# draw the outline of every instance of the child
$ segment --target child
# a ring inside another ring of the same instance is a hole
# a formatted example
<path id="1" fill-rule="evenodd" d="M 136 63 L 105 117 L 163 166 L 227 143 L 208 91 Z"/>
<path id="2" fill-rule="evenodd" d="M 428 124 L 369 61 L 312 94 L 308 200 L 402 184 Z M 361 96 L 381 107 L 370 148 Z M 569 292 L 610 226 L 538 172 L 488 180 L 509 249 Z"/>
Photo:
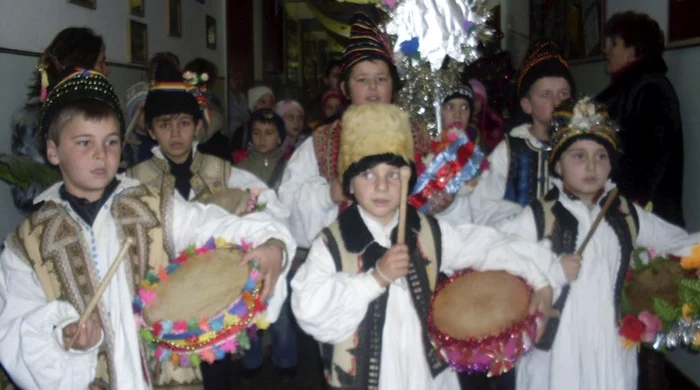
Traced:
<path id="1" fill-rule="evenodd" d="M 474 222 L 483 225 L 497 226 L 506 220 L 514 217 L 531 201 L 544 195 L 550 188 L 549 176 L 546 166 L 548 151 L 548 127 L 554 107 L 571 96 L 574 86 L 574 82 L 565 59 L 559 54 L 557 46 L 552 42 L 542 42 L 534 45 L 525 59 L 518 81 L 518 95 L 520 99 L 520 106 L 529 122 L 513 128 L 503 141 L 497 146 L 488 158 L 489 168 L 484 171 L 470 199 Z"/>
<path id="2" fill-rule="evenodd" d="M 617 164 L 618 148 L 615 126 L 609 121 L 606 110 L 586 97 L 577 101 L 569 100 L 553 113 L 550 137 L 552 148 L 548 163 L 554 186 L 544 197 L 533 202 L 517 218 L 503 226 L 503 230 L 533 241 L 548 239 L 554 252 L 565 256 L 546 269 L 555 285 L 555 299 L 564 284 L 569 283 L 570 291 L 561 315 L 559 328 L 550 351 L 534 350 L 520 361 L 517 373 L 517 389 L 569 389 L 630 390 L 637 389 L 637 349 L 625 349 L 619 338 L 618 329 L 620 294 L 630 263 L 631 255 L 636 246 L 653 247 L 661 252 L 689 239 L 685 232 L 635 205 L 622 196 L 614 201 L 583 252 L 583 258 L 570 254 L 576 252 L 615 185 L 609 179 Z"/>
<path id="3" fill-rule="evenodd" d="M 310 131 L 305 122 L 305 113 L 303 108 L 299 102 L 295 100 L 282 100 L 275 105 L 274 109 L 275 113 L 281 117 L 284 121 L 284 125 L 286 132 L 283 147 L 290 156 L 310 135 Z"/>
<path id="4" fill-rule="evenodd" d="M 104 76 L 94 71 L 80 70 L 68 75 L 51 90 L 42 109 L 41 133 L 46 142 L 48 160 L 59 167 L 63 180 L 42 193 L 36 200 L 44 203 L 10 235 L 0 256 L 0 361 L 19 387 L 29 389 L 76 389 L 95 388 L 146 389 L 152 386 L 185 385 L 196 382 L 198 370 L 173 366 L 171 362 L 158 363 L 151 349 L 141 344 L 132 307 L 134 295 L 146 271 L 155 272 L 191 244 L 202 245 L 213 235 L 234 242 L 251 239 L 255 247 L 244 260 L 255 258 L 262 264 L 270 286 L 275 286 L 268 313 L 273 321 L 286 295 L 284 262 L 294 253 L 295 245 L 284 225 L 261 214 L 240 218 L 229 214 L 217 207 L 185 202 L 171 192 L 155 193 L 132 179 L 115 175 L 119 164 L 124 125 L 118 98 Z M 83 328 L 77 329 L 77 321 L 128 236 L 135 244 L 110 283 L 96 310 Z M 72 349 L 65 351 L 63 346 L 77 333 L 77 339 Z"/>
<path id="5" fill-rule="evenodd" d="M 144 108 L 149 88 L 148 84 L 144 82 L 138 82 L 133 85 L 127 90 L 126 97 L 127 108 L 126 113 L 126 121 L 127 127 L 125 144 L 123 149 L 124 163 L 127 168 L 133 166 L 152 157 L 151 149 L 158 144 L 148 135 L 144 112 Z"/>
<path id="6" fill-rule="evenodd" d="M 247 189 L 261 189 L 259 202 L 266 204 L 266 209 L 282 221 L 290 214 L 278 201 L 275 193 L 252 174 L 231 166 L 229 162 L 197 151 L 195 139 L 204 126 L 202 99 L 196 86 L 197 80 L 184 80 L 179 70 L 168 61 L 162 61 L 156 67 L 155 74 L 156 78 L 149 91 L 145 107 L 145 117 L 149 135 L 159 144 L 152 149 L 153 157 L 127 170 L 127 175 L 140 181 L 155 191 L 176 192 L 186 200 L 211 200 L 232 212 L 238 209 L 238 204 L 218 202 L 224 193 L 238 193 Z M 202 78 L 199 74 L 192 78 Z"/>
<path id="7" fill-rule="evenodd" d="M 237 168 L 247 171 L 255 175 L 273 189 L 278 188 L 286 163 L 286 152 L 283 146 L 287 135 L 285 124 L 282 119 L 271 109 L 262 109 L 254 112 L 248 123 L 248 130 L 251 134 L 252 145 L 250 149 L 237 154 Z"/>
<path id="8" fill-rule="evenodd" d="M 472 152 L 459 167 L 460 172 L 466 164 L 475 164 L 475 171 L 469 173 L 462 183 L 454 188 L 454 191 L 447 190 L 442 186 L 440 191 L 430 189 L 430 184 L 422 187 L 419 195 L 410 200 L 411 204 L 422 211 L 424 210 L 431 215 L 440 215 L 442 219 L 455 225 L 471 222 L 469 195 L 474 188 L 470 181 L 477 176 L 483 155 L 479 147 L 475 147 L 478 143 L 478 134 L 474 128 L 469 126 L 471 114 L 474 102 L 474 93 L 470 85 L 456 85 L 446 90 L 441 98 L 441 110 L 440 110 L 442 130 L 437 140 L 431 142 L 431 153 L 424 155 L 418 170 L 418 175 L 423 174 L 425 169 L 431 168 L 431 162 L 443 153 L 449 153 L 455 142 L 463 143 L 461 150 L 465 153 Z M 430 181 L 441 180 L 446 176 L 439 177 L 433 176 Z M 435 166 L 431 171 L 439 170 L 439 166 Z"/>
<path id="9" fill-rule="evenodd" d="M 343 108 L 344 97 L 340 91 L 332 90 L 328 90 L 323 96 L 321 101 L 322 105 L 322 109 L 323 115 L 324 120 L 334 117 L 340 114 Z"/>
<path id="10" fill-rule="evenodd" d="M 300 327 L 320 342 L 328 385 L 333 388 L 356 389 L 460 389 L 456 375 L 441 361 L 429 340 L 425 326 L 430 299 L 439 271 L 451 272 L 468 267 L 479 269 L 505 269 L 528 280 L 535 288 L 532 310 L 541 305 L 546 310 L 550 287 L 531 259 L 553 255 L 539 246 L 513 240 L 488 228 L 465 224 L 457 230 L 447 223 L 421 214 L 409 205 L 406 220 L 406 245 L 397 245 L 395 232 L 399 217 L 400 187 L 399 168 L 412 165 L 413 143 L 408 115 L 393 105 L 375 103 L 349 107 L 342 119 L 343 128 L 338 166 L 344 193 L 355 202 L 314 241 L 307 259 L 292 280 L 292 307 Z M 408 283 L 408 273 L 415 273 L 417 282 Z M 441 248 L 440 254 L 433 248 Z"/>
<path id="11" fill-rule="evenodd" d="M 279 190 L 280 200 L 291 210 L 290 226 L 301 247 L 308 247 L 319 232 L 336 218 L 340 210 L 346 203 L 347 199 L 343 194 L 340 179 L 337 175 L 337 160 L 340 136 L 342 132 L 340 121 L 318 128 L 309 140 L 303 143 L 290 159 Z M 352 105 L 360 105 L 370 103 L 391 103 L 399 85 L 398 74 L 387 39 L 375 24 L 367 15 L 359 13 L 353 17 L 349 44 L 345 47 L 341 77 L 341 89 Z M 426 130 L 412 123 L 415 149 L 420 153 L 428 153 L 430 138 Z"/>

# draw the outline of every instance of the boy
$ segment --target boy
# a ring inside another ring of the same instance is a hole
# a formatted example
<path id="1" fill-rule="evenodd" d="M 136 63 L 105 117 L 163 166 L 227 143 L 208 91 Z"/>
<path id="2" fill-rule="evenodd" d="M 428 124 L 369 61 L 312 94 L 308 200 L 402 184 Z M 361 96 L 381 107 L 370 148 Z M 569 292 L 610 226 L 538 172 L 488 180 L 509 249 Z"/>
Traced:
<path id="1" fill-rule="evenodd" d="M 616 186 L 609 179 L 617 166 L 618 150 L 616 127 L 608 118 L 606 110 L 586 97 L 576 101 L 568 100 L 553 113 L 550 137 L 552 148 L 548 163 L 554 186 L 544 197 L 533 202 L 516 218 L 503 226 L 503 230 L 533 241 L 548 239 L 554 252 L 562 256 L 561 260 L 544 269 L 555 283 L 555 298 L 564 284 L 570 284 L 568 299 L 561 312 L 559 328 L 550 351 L 534 350 L 522 359 L 517 369 L 517 388 L 522 390 L 573 389 L 628 390 L 637 389 L 637 348 L 625 349 L 619 338 L 618 327 L 620 295 L 633 251 L 637 246 L 652 247 L 661 253 L 667 248 L 681 247 L 693 241 L 682 229 L 668 223 L 634 204 L 622 195 L 614 201 L 583 252 L 583 258 L 568 254 L 576 252 L 610 192 Z"/>
<path id="2" fill-rule="evenodd" d="M 217 207 L 185 202 L 171 192 L 156 194 L 132 179 L 115 175 L 119 164 L 124 125 L 118 99 L 105 77 L 95 71 L 80 70 L 68 75 L 51 90 L 42 108 L 41 133 L 46 140 L 48 161 L 59 167 L 63 180 L 42 193 L 36 200 L 44 203 L 6 239 L 6 248 L 0 256 L 0 360 L 18 386 L 27 389 L 53 389 L 108 388 L 143 389 L 161 385 L 187 385 L 196 381 L 198 369 L 173 367 L 171 362 L 159 364 L 148 347 L 141 343 L 131 305 L 143 274 L 168 265 L 170 260 L 191 244 L 201 245 L 214 235 L 236 243 L 243 239 L 254 241 L 255 248 L 244 260 L 257 259 L 263 266 L 268 277 L 265 282 L 277 292 L 270 301 L 269 315 L 273 321 L 286 295 L 284 262 L 294 253 L 295 245 L 284 225 L 260 213 L 242 218 L 230 215 Z M 95 312 L 83 328 L 77 329 L 76 322 L 128 236 L 136 243 L 110 283 Z M 63 346 L 77 333 L 78 337 L 72 349 L 65 351 Z"/>
<path id="3" fill-rule="evenodd" d="M 287 136 L 285 123 L 282 118 L 270 109 L 262 109 L 254 112 L 247 125 L 252 143 L 251 149 L 242 151 L 236 154 L 241 156 L 236 158 L 237 162 L 237 167 L 253 174 L 266 183 L 270 188 L 275 189 L 279 186 L 286 164 L 286 151 L 284 147 L 285 140 Z"/>
<path id="4" fill-rule="evenodd" d="M 521 108 L 528 118 L 528 122 L 512 129 L 489 156 L 489 169 L 483 173 L 474 192 L 470 197 L 470 201 L 474 223 L 492 226 L 497 226 L 506 220 L 514 217 L 531 201 L 543 195 L 550 189 L 549 176 L 546 166 L 548 151 L 548 127 L 554 107 L 571 96 L 574 89 L 574 82 L 565 59 L 560 55 L 557 46 L 552 42 L 545 41 L 535 44 L 526 57 L 518 81 L 518 93 Z"/>
<path id="5" fill-rule="evenodd" d="M 290 214 L 278 201 L 275 193 L 260 180 L 250 173 L 231 166 L 229 162 L 214 156 L 198 152 L 195 139 L 204 126 L 203 113 L 205 108 L 199 105 L 204 101 L 196 85 L 197 80 L 184 80 L 179 70 L 166 60 L 156 65 L 156 79 L 150 88 L 145 107 L 145 117 L 149 135 L 158 142 L 158 146 L 152 149 L 153 157 L 127 170 L 127 175 L 151 187 L 153 191 L 177 192 L 185 200 L 214 201 L 232 213 L 239 209 L 238 204 L 229 201 L 235 197 L 240 198 L 242 202 L 247 202 L 247 197 L 239 194 L 247 189 L 261 189 L 259 203 L 264 203 L 267 211 L 281 220 L 285 220 Z M 230 198 L 223 202 L 218 201 L 226 197 Z"/>
<path id="6" fill-rule="evenodd" d="M 446 223 L 421 214 L 409 205 L 406 220 L 406 245 L 397 245 L 395 232 L 399 217 L 400 188 L 399 169 L 411 165 L 414 152 L 409 116 L 393 105 L 375 103 L 349 107 L 342 119 L 343 129 L 338 166 L 344 193 L 355 202 L 314 241 L 307 259 L 292 280 L 292 307 L 300 326 L 320 342 L 328 384 L 332 388 L 355 389 L 460 389 L 456 375 L 441 361 L 429 340 L 425 326 L 430 298 L 439 272 L 451 272 L 468 267 L 479 269 L 505 269 L 526 279 L 536 289 L 530 309 L 546 311 L 551 299 L 547 280 L 531 259 L 551 257 L 551 253 L 542 247 L 511 239 L 489 228 L 465 225 L 458 230 Z"/>
<path id="7" fill-rule="evenodd" d="M 312 137 L 301 145 L 290 159 L 279 190 L 280 199 L 291 211 L 290 226 L 301 247 L 308 247 L 322 228 L 334 221 L 340 210 L 346 206 L 348 198 L 343 194 L 340 179 L 337 175 L 337 161 L 339 144 L 342 128 L 339 120 L 329 125 L 323 126 L 314 131 Z M 349 43 L 343 53 L 340 89 L 353 106 L 371 103 L 391 103 L 399 87 L 399 79 L 387 38 L 367 15 L 359 13 L 353 17 Z M 416 152 L 422 154 L 429 152 L 430 137 L 426 130 L 413 122 L 411 127 Z"/>

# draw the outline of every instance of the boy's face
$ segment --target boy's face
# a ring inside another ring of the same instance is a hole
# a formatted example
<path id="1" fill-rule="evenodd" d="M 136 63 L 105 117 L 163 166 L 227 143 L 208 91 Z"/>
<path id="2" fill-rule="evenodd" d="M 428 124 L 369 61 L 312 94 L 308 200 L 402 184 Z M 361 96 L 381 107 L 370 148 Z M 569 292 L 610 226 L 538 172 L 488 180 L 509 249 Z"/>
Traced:
<path id="1" fill-rule="evenodd" d="M 458 122 L 462 124 L 462 130 L 465 130 L 469 122 L 471 114 L 469 103 L 466 99 L 458 97 L 450 100 L 443 104 L 441 112 L 443 128 L 446 129 L 450 128 L 454 124 Z"/>
<path id="2" fill-rule="evenodd" d="M 365 60 L 354 65 L 348 78 L 348 82 L 340 85 L 344 95 L 349 97 L 352 104 L 360 105 L 367 103 L 391 103 L 393 91 L 393 80 L 387 63 L 381 60 Z"/>
<path id="3" fill-rule="evenodd" d="M 571 96 L 571 87 L 565 78 L 561 77 L 544 77 L 537 80 L 530 88 L 527 95 L 520 100 L 521 107 L 525 113 L 531 116 L 533 120 L 533 125 L 537 126 L 543 129 L 548 129 L 553 110 L 562 102 Z"/>
<path id="4" fill-rule="evenodd" d="M 323 106 L 325 118 L 328 118 L 332 116 L 337 114 L 339 108 L 341 103 L 340 99 L 332 97 L 326 100 L 326 103 L 324 107 Z"/>
<path id="5" fill-rule="evenodd" d="M 611 164 L 610 157 L 606 148 L 597 142 L 586 139 L 575 141 L 563 154 L 555 166 L 555 172 L 562 177 L 564 185 L 576 195 L 585 201 L 589 201 L 593 199 L 606 182 L 611 172 Z"/>
<path id="6" fill-rule="evenodd" d="M 256 103 L 254 107 L 254 111 L 256 111 L 262 109 L 271 109 L 274 107 L 275 103 L 275 99 L 273 95 L 268 93 L 259 98 Z"/>
<path id="7" fill-rule="evenodd" d="M 288 136 L 296 137 L 300 134 L 303 128 L 304 120 L 304 113 L 297 108 L 294 108 L 289 110 L 283 115 L 283 119 L 285 124 L 285 129 Z"/>
<path id="8" fill-rule="evenodd" d="M 197 135 L 201 125 L 201 121 L 195 122 L 191 114 L 175 114 L 173 115 L 164 115 L 154 118 L 148 130 L 149 134 L 158 144 L 163 154 L 172 161 L 178 164 L 184 163 L 188 158 L 192 150 L 194 140 Z"/>
<path id="9" fill-rule="evenodd" d="M 399 206 L 400 196 L 400 176 L 398 167 L 384 163 L 382 163 L 360 174 L 353 178 L 350 184 L 350 191 L 356 199 L 357 203 L 377 220 L 384 225 L 388 225 L 396 213 Z"/>
<path id="10" fill-rule="evenodd" d="M 73 195 L 91 201 L 96 201 L 102 196 L 104 189 L 112 180 L 116 174 L 120 160 L 121 143 L 119 122 L 113 116 L 100 120 L 86 120 L 81 116 L 77 116 L 68 122 L 61 131 L 58 145 L 52 140 L 47 141 L 47 157 L 50 163 L 59 166 L 66 190 Z"/>
<path id="11" fill-rule="evenodd" d="M 281 143 L 280 135 L 274 123 L 255 121 L 252 126 L 252 143 L 256 150 L 261 153 L 267 153 L 276 149 Z"/>

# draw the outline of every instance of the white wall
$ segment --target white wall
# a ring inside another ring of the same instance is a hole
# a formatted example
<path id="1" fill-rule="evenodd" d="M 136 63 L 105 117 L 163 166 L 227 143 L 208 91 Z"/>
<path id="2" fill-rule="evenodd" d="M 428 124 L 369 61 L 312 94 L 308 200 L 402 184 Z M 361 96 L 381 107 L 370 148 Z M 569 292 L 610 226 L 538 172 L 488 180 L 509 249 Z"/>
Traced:
<path id="1" fill-rule="evenodd" d="M 84 26 L 93 28 L 105 40 L 107 59 L 112 66 L 109 78 L 122 100 L 128 86 L 137 81 L 146 80 L 146 70 L 123 65 L 128 63 L 127 42 L 127 25 L 130 18 L 147 24 L 149 57 L 158 51 L 170 51 L 178 55 L 183 64 L 196 57 L 203 57 L 217 65 L 222 77 L 225 73 L 226 43 L 225 25 L 226 21 L 226 0 L 207 0 L 205 5 L 193 0 L 182 0 L 182 11 L 183 33 L 181 38 L 168 37 L 166 26 L 166 0 L 146 0 L 146 16 L 141 18 L 128 15 L 128 0 L 97 0 L 97 10 L 92 10 L 71 4 L 66 0 L 0 0 L 0 48 L 41 53 L 60 30 L 69 26 Z M 0 95 L 0 153 L 10 153 L 11 139 L 10 118 L 13 112 L 22 107 L 33 69 L 37 63 L 37 57 L 17 54 L 0 53 L 0 80 L 3 86 Z M 22 217 L 13 204 L 9 188 L 4 182 L 0 182 L 0 241 L 21 221 Z M 217 20 L 217 50 L 207 49 L 205 38 L 205 15 L 212 15 Z M 223 84 L 221 80 L 214 91 L 223 99 Z"/>
<path id="2" fill-rule="evenodd" d="M 683 205 L 687 228 L 691 233 L 700 230 L 700 186 L 697 174 L 700 170 L 700 155 L 696 149 L 700 141 L 700 75 L 697 70 L 700 69 L 700 46 L 666 50 L 664 57 L 669 68 L 668 76 L 674 86 L 679 97 L 683 126 L 685 164 L 684 169 L 684 193 Z M 518 67 L 522 60 L 521 54 L 527 49 L 528 42 L 515 34 L 520 33 L 529 34 L 528 26 L 529 22 L 528 2 L 520 0 L 503 0 L 503 4 L 508 13 L 505 17 L 508 22 L 506 41 L 507 48 L 513 52 L 514 62 Z M 606 0 L 606 17 L 608 18 L 615 13 L 630 10 L 647 13 L 658 22 L 663 30 L 668 31 L 668 0 Z M 604 89 L 609 83 L 602 60 L 592 62 L 572 64 L 571 69 L 579 92 L 595 95 Z M 700 357 L 678 350 L 669 355 L 669 359 L 700 386 Z"/>

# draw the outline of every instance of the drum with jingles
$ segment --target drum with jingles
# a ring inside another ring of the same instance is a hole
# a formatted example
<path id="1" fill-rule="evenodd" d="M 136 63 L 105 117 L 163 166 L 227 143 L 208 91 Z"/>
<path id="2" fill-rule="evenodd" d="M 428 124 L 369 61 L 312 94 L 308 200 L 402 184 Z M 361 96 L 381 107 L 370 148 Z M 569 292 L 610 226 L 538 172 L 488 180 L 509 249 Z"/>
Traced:
<path id="1" fill-rule="evenodd" d="M 248 335 L 258 328 L 266 328 L 267 324 L 264 318 L 265 304 L 260 301 L 262 286 L 262 275 L 257 264 L 253 261 L 247 268 L 239 265 L 248 245 L 239 246 L 228 243 L 220 239 L 211 239 L 204 246 L 197 248 L 193 246 L 187 249 L 166 267 L 146 274 L 134 303 L 134 310 L 141 329 L 140 334 L 160 361 L 170 360 L 177 366 L 196 366 L 202 361 L 212 362 L 224 358 L 226 354 L 249 348 L 250 343 Z"/>
<path id="2" fill-rule="evenodd" d="M 431 303 L 428 324 L 429 333 L 442 358 L 457 372 L 487 372 L 489 376 L 501 375 L 514 367 L 515 362 L 532 348 L 536 337 L 538 314 L 529 314 L 529 306 L 532 290 L 522 279 L 503 271 L 487 271 L 481 272 L 468 269 L 458 272 L 437 284 Z"/>

